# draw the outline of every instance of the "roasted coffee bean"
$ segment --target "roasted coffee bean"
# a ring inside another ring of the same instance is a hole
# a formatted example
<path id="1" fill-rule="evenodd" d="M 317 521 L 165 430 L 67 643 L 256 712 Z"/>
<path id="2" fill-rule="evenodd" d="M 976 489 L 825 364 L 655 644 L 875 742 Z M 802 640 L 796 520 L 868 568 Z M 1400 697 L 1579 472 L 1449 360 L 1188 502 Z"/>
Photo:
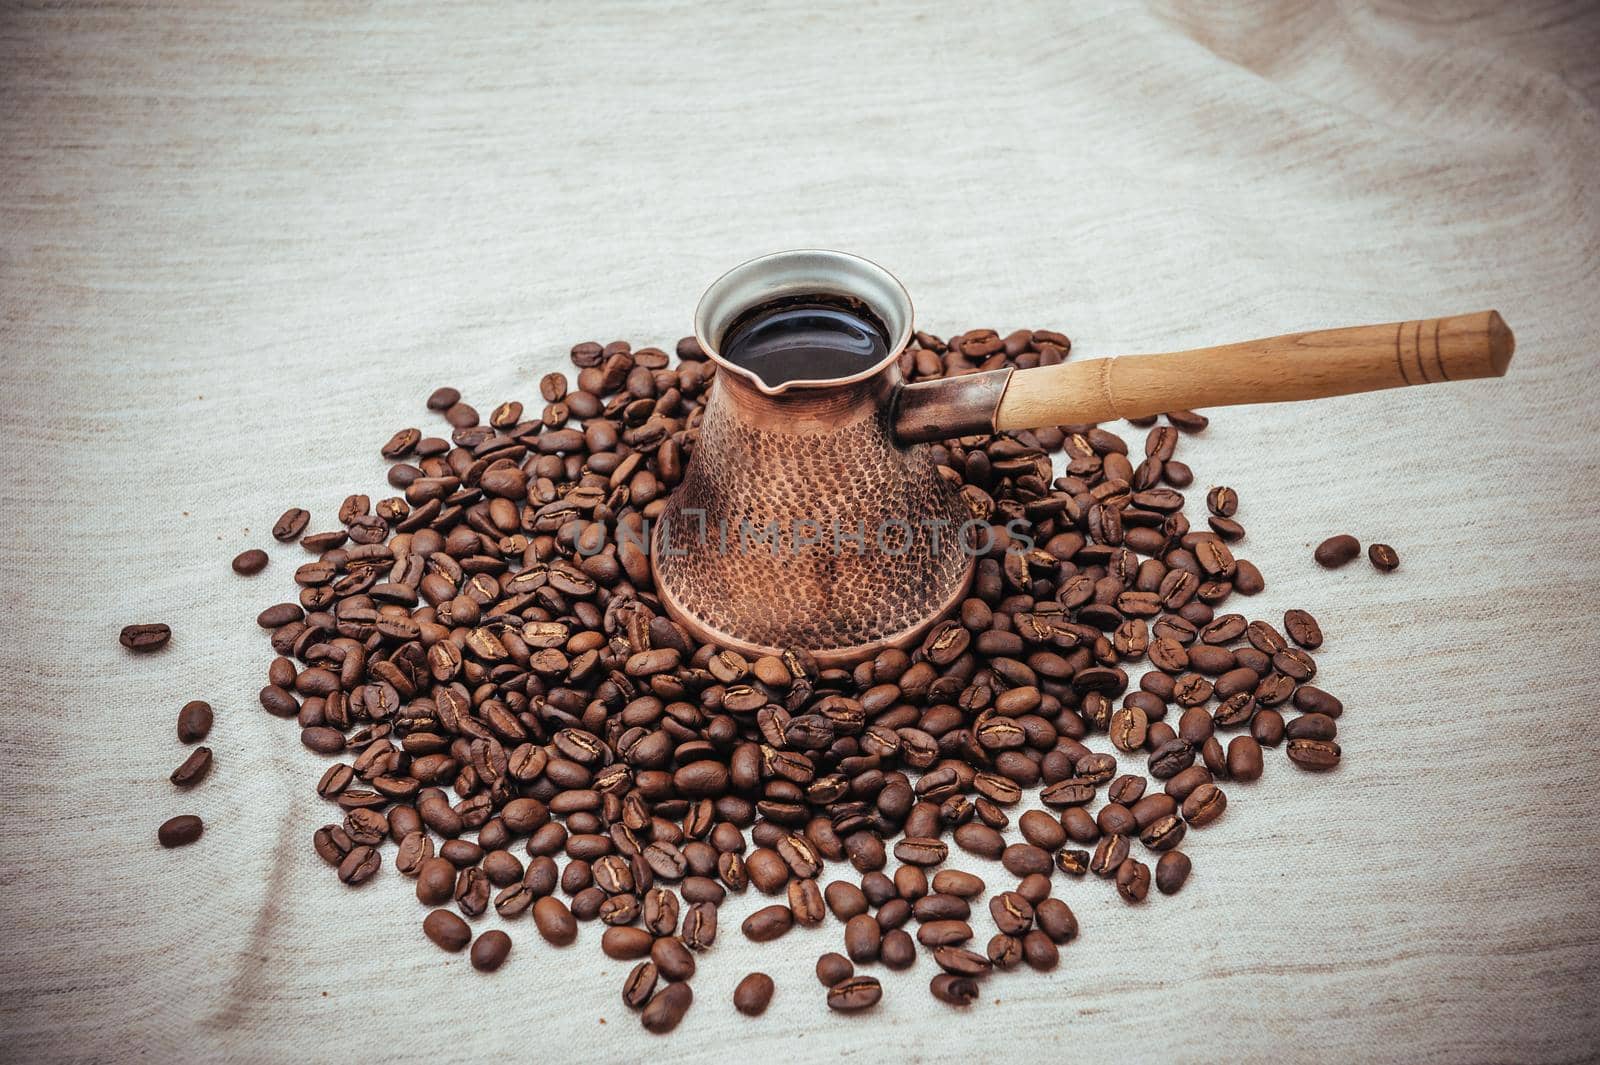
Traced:
<path id="1" fill-rule="evenodd" d="M 742 924 L 741 929 L 747 939 L 757 942 L 766 942 L 781 936 L 792 928 L 794 922 L 792 912 L 788 906 L 779 904 L 767 906 L 750 915 Z"/>
<path id="2" fill-rule="evenodd" d="M 701 901 L 690 906 L 683 919 L 683 938 L 686 946 L 694 950 L 703 951 L 708 950 L 715 942 L 717 931 L 717 906 L 711 902 Z"/>
<path id="3" fill-rule="evenodd" d="M 1066 833 L 1060 821 L 1041 811 L 1031 810 L 1022 814 L 1018 823 L 1022 834 L 1028 843 L 1052 852 L 1059 849 L 1066 841 Z"/>
<path id="4" fill-rule="evenodd" d="M 915 942 L 905 930 L 898 928 L 892 928 L 884 933 L 879 952 L 879 958 L 885 966 L 893 971 L 903 971 L 915 964 L 916 948 Z"/>
<path id="5" fill-rule="evenodd" d="M 1360 543 L 1355 537 L 1347 534 L 1340 534 L 1329 538 L 1320 543 L 1314 552 L 1315 561 L 1326 568 L 1338 568 L 1353 560 L 1360 552 Z"/>
<path id="6" fill-rule="evenodd" d="M 509 954 L 512 942 L 509 936 L 502 930 L 495 929 L 484 932 L 472 945 L 470 960 L 473 968 L 481 972 L 492 972 L 498 970 L 504 963 Z"/>
<path id="7" fill-rule="evenodd" d="M 936 947 L 933 952 L 935 962 L 948 973 L 961 976 L 974 977 L 988 974 L 993 968 L 987 957 L 969 949 L 952 944 Z"/>
<path id="8" fill-rule="evenodd" d="M 1063 900 L 1052 898 L 1046 898 L 1035 905 L 1035 921 L 1038 927 L 1053 943 L 1062 944 L 1069 942 L 1077 936 L 1079 928 L 1075 915 Z"/>
<path id="9" fill-rule="evenodd" d="M 932 978 L 930 989 L 933 997 L 949 1005 L 965 1007 L 975 1001 L 979 993 L 978 983 L 969 977 L 959 976 L 952 973 L 939 973 Z"/>
<path id="10" fill-rule="evenodd" d="M 426 936 L 442 949 L 452 953 L 457 953 L 466 947 L 473 937 L 470 926 L 457 915 L 447 910 L 437 909 L 430 912 L 423 921 L 423 930 Z"/>
<path id="11" fill-rule="evenodd" d="M 122 629 L 118 641 L 126 648 L 137 653 L 149 653 L 165 647 L 172 637 L 170 627 L 163 623 L 127 625 Z"/>
<path id="12" fill-rule="evenodd" d="M 201 700 L 193 700 L 183 706 L 178 714 L 177 731 L 179 740 L 185 744 L 197 742 L 206 738 L 213 724 L 213 711 L 209 704 Z"/>
<path id="13" fill-rule="evenodd" d="M 1089 869 L 1096 875 L 1105 878 L 1114 876 L 1117 868 L 1128 855 L 1129 846 L 1126 837 L 1119 835 L 1109 835 L 1102 838 L 1096 848 L 1090 861 Z"/>
<path id="14" fill-rule="evenodd" d="M 576 938 L 577 926 L 572 912 L 563 901 L 553 896 L 546 896 L 541 898 L 534 904 L 533 911 L 534 920 L 540 934 L 550 943 L 557 946 L 570 945 Z"/>
<path id="15" fill-rule="evenodd" d="M 1207 782 L 1199 785 L 1182 800 L 1182 814 L 1185 821 L 1196 827 L 1204 827 L 1219 818 L 1226 809 L 1227 799 L 1222 790 L 1212 783 Z"/>
<path id="16" fill-rule="evenodd" d="M 1368 549 L 1369 560 L 1374 567 L 1384 572 L 1390 572 L 1398 568 L 1400 562 L 1398 554 L 1392 546 L 1386 544 L 1374 543 Z"/>
<path id="17" fill-rule="evenodd" d="M 624 982 L 622 996 L 625 1005 L 634 1010 L 640 1010 L 647 1004 L 655 989 L 658 979 L 658 970 L 652 961 L 643 961 L 633 968 Z M 734 1000 L 738 1005 L 738 992 Z"/>
<path id="18" fill-rule="evenodd" d="M 894 848 L 895 857 L 901 861 L 913 864 L 927 866 L 940 864 L 947 858 L 948 847 L 940 840 L 929 838 L 907 837 L 898 842 Z"/>
<path id="19" fill-rule="evenodd" d="M 258 549 L 248 549 L 235 556 L 231 564 L 232 569 L 238 574 L 245 576 L 253 576 L 265 569 L 269 561 L 269 557 L 265 551 Z"/>
<path id="20" fill-rule="evenodd" d="M 733 1002 L 737 1011 L 744 1015 L 754 1017 L 760 1016 L 767 1010 L 775 990 L 775 984 L 771 977 L 764 973 L 752 972 L 744 977 L 736 987 L 733 996 Z"/>
<path id="21" fill-rule="evenodd" d="M 181 788 L 192 787 L 204 779 L 211 769 L 213 757 L 210 747 L 201 746 L 194 749 L 188 757 L 170 776 L 170 782 Z"/>
<path id="22" fill-rule="evenodd" d="M 853 976 L 830 987 L 827 993 L 827 1004 L 830 1009 L 840 1012 L 853 1013 L 868 1009 L 880 1002 L 882 995 L 882 989 L 878 979 L 867 976 Z"/>
<path id="23" fill-rule="evenodd" d="M 1151 878 L 1149 868 L 1138 860 L 1130 858 L 1124 861 L 1117 870 L 1115 880 L 1118 892 L 1124 900 L 1134 904 L 1147 898 Z"/>
<path id="24" fill-rule="evenodd" d="M 1186 822 L 1175 815 L 1168 815 L 1156 821 L 1144 829 L 1140 837 L 1142 842 L 1147 848 L 1157 851 L 1167 851 L 1177 846 L 1181 842 L 1186 831 Z"/>
<path id="25" fill-rule="evenodd" d="M 830 987 L 843 981 L 854 975 L 855 969 L 850 959 L 834 951 L 822 955 L 817 959 L 815 970 L 819 982 L 826 987 Z"/>
<path id="26" fill-rule="evenodd" d="M 1162 855 L 1156 864 L 1154 879 L 1157 890 L 1163 894 L 1172 895 L 1181 890 L 1189 875 L 1191 867 L 1190 859 L 1182 851 L 1172 850 Z"/>
<path id="27" fill-rule="evenodd" d="M 280 517 L 272 528 L 272 536 L 280 542 L 292 542 L 300 538 L 309 523 L 310 513 L 302 508 L 289 508 Z"/>
<path id="28" fill-rule="evenodd" d="M 1231 518 L 1237 511 L 1238 501 L 1237 493 L 1231 488 L 1224 486 L 1217 486 L 1210 489 L 1206 497 L 1207 506 L 1213 514 L 1223 517 Z"/>
<path id="29" fill-rule="evenodd" d="M 667 984 L 655 993 L 642 1011 L 641 1022 L 644 1028 L 654 1034 L 664 1034 L 674 1030 L 692 1005 L 693 993 L 688 983 L 677 982 Z"/>
<path id="30" fill-rule="evenodd" d="M 882 935 L 882 927 L 878 920 L 869 915 L 863 914 L 851 918 L 845 925 L 844 940 L 846 951 L 852 961 L 864 963 L 877 960 L 881 949 Z"/>
<path id="31" fill-rule="evenodd" d="M 1302 769 L 1317 771 L 1330 770 L 1338 765 L 1341 755 L 1340 747 L 1336 742 L 1314 739 L 1290 739 L 1286 748 L 1289 759 Z"/>
<path id="32" fill-rule="evenodd" d="M 381 865 L 381 856 L 374 846 L 358 845 L 345 856 L 338 868 L 339 879 L 348 885 L 358 885 L 371 879 L 378 871 Z"/>
<path id="33" fill-rule="evenodd" d="M 200 838 L 204 830 L 203 822 L 197 815 L 180 815 L 169 819 L 158 828 L 158 841 L 164 848 L 174 848 L 192 844 Z"/>
<path id="34" fill-rule="evenodd" d="M 1258 780 L 1263 772 L 1263 755 L 1260 743 L 1251 736 L 1237 736 L 1229 741 L 1226 753 L 1226 763 L 1229 778 L 1243 782 Z"/>
<path id="35" fill-rule="evenodd" d="M 650 957 L 655 963 L 661 975 L 670 980 L 686 981 L 692 978 L 697 968 L 694 956 L 680 938 L 668 936 L 655 939 L 650 949 Z"/>
<path id="36" fill-rule="evenodd" d="M 639 928 L 626 926 L 614 926 L 606 929 L 601 938 L 601 949 L 607 956 L 617 960 L 634 960 L 650 954 L 654 939 L 649 932 Z M 651 958 L 656 961 L 659 969 L 660 963 L 659 959 Z"/>
<path id="37" fill-rule="evenodd" d="M 1089 870 L 1090 860 L 1090 855 L 1087 851 L 1075 849 L 1063 849 L 1056 854 L 1056 864 L 1059 869 L 1071 876 L 1081 876 Z"/>

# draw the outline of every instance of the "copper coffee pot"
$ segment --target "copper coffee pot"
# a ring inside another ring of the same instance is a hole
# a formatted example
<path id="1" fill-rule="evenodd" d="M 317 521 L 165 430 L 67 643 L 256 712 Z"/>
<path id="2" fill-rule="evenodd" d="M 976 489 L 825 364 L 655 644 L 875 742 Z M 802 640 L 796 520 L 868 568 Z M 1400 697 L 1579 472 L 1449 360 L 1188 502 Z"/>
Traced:
<path id="1" fill-rule="evenodd" d="M 898 358 L 913 336 L 912 301 L 888 271 L 864 259 L 834 251 L 806 250 L 773 254 L 738 265 L 710 286 L 695 312 L 695 336 L 717 368 L 689 465 L 651 535 L 657 590 L 668 613 L 698 638 L 753 656 L 805 649 L 824 665 L 854 663 L 887 647 L 908 647 L 921 638 L 965 597 L 977 558 L 963 543 L 962 525 L 973 520 L 955 483 L 940 475 L 925 442 L 1002 431 L 1137 418 L 1179 409 L 1297 400 L 1420 384 L 1504 376 L 1513 351 L 1513 335 L 1495 310 L 1419 321 L 1315 331 L 1174 353 L 1074 361 L 1022 370 L 1002 369 L 913 384 L 903 384 Z M 726 330 L 751 309 L 791 296 L 833 296 L 863 302 L 887 329 L 889 354 L 851 376 L 771 384 L 718 354 Z"/>

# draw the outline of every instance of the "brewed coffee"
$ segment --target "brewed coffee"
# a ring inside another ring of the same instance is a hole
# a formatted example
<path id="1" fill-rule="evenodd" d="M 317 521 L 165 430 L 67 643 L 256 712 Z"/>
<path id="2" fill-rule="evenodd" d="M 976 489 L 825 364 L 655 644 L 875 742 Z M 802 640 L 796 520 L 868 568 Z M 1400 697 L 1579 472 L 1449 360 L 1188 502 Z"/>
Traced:
<path id="1" fill-rule="evenodd" d="M 826 295 L 808 295 L 781 299 L 757 306 L 732 324 L 722 341 L 720 354 L 725 359 L 756 374 L 766 385 L 774 388 L 794 380 L 835 380 L 855 375 L 880 363 L 888 354 L 887 330 L 861 301 Z"/>

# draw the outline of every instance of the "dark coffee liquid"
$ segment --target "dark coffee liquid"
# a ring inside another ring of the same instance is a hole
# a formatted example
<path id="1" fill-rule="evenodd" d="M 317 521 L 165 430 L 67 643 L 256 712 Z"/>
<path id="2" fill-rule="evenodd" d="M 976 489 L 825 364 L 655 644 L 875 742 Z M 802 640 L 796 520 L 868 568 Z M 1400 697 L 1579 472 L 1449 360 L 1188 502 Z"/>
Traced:
<path id="1" fill-rule="evenodd" d="M 755 374 L 772 388 L 794 380 L 827 380 L 851 376 L 881 362 L 888 353 L 887 331 L 864 304 L 841 296 L 790 297 L 757 307 L 736 321 L 724 336 L 720 353 L 725 359 Z"/>

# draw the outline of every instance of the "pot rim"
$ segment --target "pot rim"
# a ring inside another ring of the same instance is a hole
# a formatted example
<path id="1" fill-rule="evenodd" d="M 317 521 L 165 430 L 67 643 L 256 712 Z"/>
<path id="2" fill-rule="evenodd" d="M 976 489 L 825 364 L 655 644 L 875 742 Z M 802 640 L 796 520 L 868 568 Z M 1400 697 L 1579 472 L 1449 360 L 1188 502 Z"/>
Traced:
<path id="1" fill-rule="evenodd" d="M 908 291 L 894 275 L 875 262 L 853 254 L 825 249 L 793 249 L 753 258 L 727 271 L 707 288 L 695 310 L 694 335 L 709 358 L 723 370 L 734 373 L 764 394 L 776 396 L 793 389 L 825 389 L 853 384 L 876 376 L 896 361 L 913 336 L 913 306 Z M 888 353 L 882 360 L 854 374 L 842 377 L 797 379 L 771 386 L 756 374 L 723 358 L 718 349 L 722 336 L 738 317 L 753 307 L 787 296 L 815 294 L 846 296 L 864 301 L 880 318 L 889 331 Z"/>

